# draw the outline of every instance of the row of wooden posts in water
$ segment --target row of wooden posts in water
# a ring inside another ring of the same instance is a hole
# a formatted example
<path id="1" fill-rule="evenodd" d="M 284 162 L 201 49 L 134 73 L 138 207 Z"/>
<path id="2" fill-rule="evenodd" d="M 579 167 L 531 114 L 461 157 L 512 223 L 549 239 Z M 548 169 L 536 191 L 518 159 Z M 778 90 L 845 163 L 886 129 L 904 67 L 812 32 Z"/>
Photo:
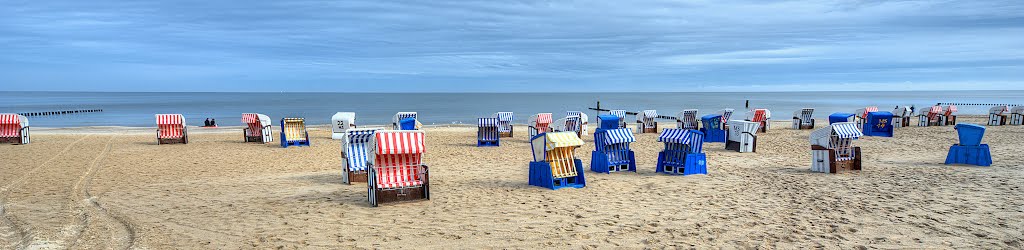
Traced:
<path id="1" fill-rule="evenodd" d="M 71 114 L 82 113 L 103 112 L 103 109 L 82 109 L 80 110 L 73 110 L 53 111 L 41 112 L 37 112 L 17 113 L 20 115 L 28 117 L 33 116 L 39 116 L 58 115 Z"/>

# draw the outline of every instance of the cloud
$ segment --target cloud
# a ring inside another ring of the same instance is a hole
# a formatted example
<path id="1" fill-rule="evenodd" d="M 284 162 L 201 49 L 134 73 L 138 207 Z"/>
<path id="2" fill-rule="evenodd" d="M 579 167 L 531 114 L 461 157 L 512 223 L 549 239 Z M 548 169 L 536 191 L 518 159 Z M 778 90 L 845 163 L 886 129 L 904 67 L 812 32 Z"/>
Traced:
<path id="1" fill-rule="evenodd" d="M 908 82 L 1012 82 L 1024 80 L 1024 74 L 1005 70 L 1024 66 L 1024 3 L 1017 1 L 726 1 L 597 1 L 589 2 L 524 0 L 510 2 L 441 0 L 437 1 L 285 1 L 252 2 L 100 1 L 46 1 L 26 2 L 0 9 L 0 75 L 21 90 L 102 90 L 125 91 L 161 89 L 167 82 L 176 82 L 183 90 L 234 91 L 242 86 L 278 92 L 287 81 L 288 90 L 319 91 L 387 91 L 397 89 L 417 91 L 511 91 L 646 90 L 728 89 L 750 87 L 801 90 L 810 82 L 841 90 L 859 89 L 842 83 L 886 83 L 914 88 L 922 86 Z M 1023 89 L 1020 83 L 1008 87 Z"/>

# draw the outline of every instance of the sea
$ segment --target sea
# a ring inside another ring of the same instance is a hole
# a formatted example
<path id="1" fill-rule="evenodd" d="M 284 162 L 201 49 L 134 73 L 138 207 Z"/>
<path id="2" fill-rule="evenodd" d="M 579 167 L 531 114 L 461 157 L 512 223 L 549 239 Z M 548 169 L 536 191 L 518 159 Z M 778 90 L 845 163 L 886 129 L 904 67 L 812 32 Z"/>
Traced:
<path id="1" fill-rule="evenodd" d="M 814 116 L 823 118 L 834 112 L 852 112 L 866 106 L 878 106 L 881 111 L 889 111 L 898 106 L 914 106 L 919 109 L 942 103 L 957 103 L 961 114 L 985 114 L 992 105 L 1024 105 L 1024 91 L 899 91 L 815 92 L 710 92 L 596 93 L 292 93 L 182 92 L 0 92 L 0 113 L 23 113 L 89 109 L 103 109 L 97 112 L 29 117 L 32 127 L 65 127 L 100 126 L 154 127 L 154 114 L 167 113 L 179 113 L 185 115 L 188 125 L 202 125 L 206 118 L 214 118 L 219 126 L 241 126 L 241 113 L 263 113 L 276 120 L 285 117 L 303 117 L 308 124 L 329 124 L 331 116 L 337 112 L 357 112 L 356 124 L 367 125 L 390 124 L 395 112 L 410 111 L 418 112 L 420 121 L 425 124 L 472 124 L 480 117 L 489 117 L 496 111 L 514 111 L 516 123 L 525 123 L 532 113 L 554 113 L 556 118 L 563 116 L 566 111 L 583 111 L 594 117 L 599 113 L 587 109 L 599 105 L 604 109 L 620 109 L 629 111 L 656 110 L 660 115 L 674 116 L 683 109 L 699 109 L 700 115 L 708 114 L 724 108 L 733 108 L 740 114 L 745 110 L 756 108 L 768 108 L 775 120 L 789 120 L 795 110 L 807 107 L 816 109 Z"/>

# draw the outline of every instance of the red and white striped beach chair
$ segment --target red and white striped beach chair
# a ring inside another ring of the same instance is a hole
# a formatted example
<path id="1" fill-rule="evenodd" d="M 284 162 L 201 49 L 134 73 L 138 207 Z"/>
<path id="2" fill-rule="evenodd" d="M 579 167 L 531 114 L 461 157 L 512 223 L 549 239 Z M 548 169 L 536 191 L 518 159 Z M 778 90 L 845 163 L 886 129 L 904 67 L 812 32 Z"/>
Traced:
<path id="1" fill-rule="evenodd" d="M 373 208 L 383 203 L 409 201 L 429 199 L 429 178 L 427 165 L 423 164 L 421 160 L 425 151 L 424 132 L 420 130 L 387 130 L 375 132 L 372 142 L 372 156 L 368 168 L 368 199 Z"/>
<path id="2" fill-rule="evenodd" d="M 746 117 L 747 115 L 747 121 L 755 122 L 760 124 L 759 127 L 760 132 L 767 132 L 770 125 L 770 120 L 771 114 L 768 109 L 755 109 L 747 112 Z"/>
<path id="3" fill-rule="evenodd" d="M 539 134 L 550 132 L 551 130 L 550 126 L 553 121 L 552 118 L 552 113 L 540 113 L 531 116 L 529 122 L 529 131 L 531 138 Z"/>
<path id="4" fill-rule="evenodd" d="M 867 114 L 871 112 L 877 112 L 879 107 L 875 106 L 869 106 L 864 108 L 858 109 L 854 112 L 855 115 L 854 120 L 858 127 L 858 128 L 862 128 L 864 124 L 865 123 L 866 123 Z"/>
<path id="5" fill-rule="evenodd" d="M 919 118 L 918 126 L 921 127 L 934 126 L 938 126 L 940 122 L 940 117 L 943 113 L 943 110 L 941 106 L 936 105 L 932 106 L 926 111 L 921 112 L 918 116 Z"/>
<path id="6" fill-rule="evenodd" d="M 245 142 L 252 142 L 267 143 L 273 141 L 273 137 L 270 117 L 268 116 L 256 113 L 243 113 L 242 115 L 241 122 L 247 126 L 243 129 L 243 133 Z"/>
<path id="7" fill-rule="evenodd" d="M 940 124 L 943 125 L 956 125 L 956 114 L 958 110 L 957 106 L 953 105 L 949 105 L 947 106 L 946 106 L 945 110 L 940 119 Z"/>
<path id="8" fill-rule="evenodd" d="M 0 143 L 11 144 L 30 144 L 30 129 L 27 117 L 16 114 L 6 113 L 8 114 L 0 114 Z"/>
<path id="9" fill-rule="evenodd" d="M 157 130 L 157 134 L 158 144 L 173 144 L 178 143 L 187 144 L 188 140 L 187 129 L 185 121 L 181 114 L 156 114 Z"/>

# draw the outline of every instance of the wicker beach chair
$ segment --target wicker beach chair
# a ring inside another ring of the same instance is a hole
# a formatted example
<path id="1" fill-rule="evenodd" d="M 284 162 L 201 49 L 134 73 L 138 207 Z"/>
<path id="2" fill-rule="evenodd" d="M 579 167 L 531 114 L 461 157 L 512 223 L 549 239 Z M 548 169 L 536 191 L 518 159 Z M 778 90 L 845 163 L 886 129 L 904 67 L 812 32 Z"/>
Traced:
<path id="1" fill-rule="evenodd" d="M 813 129 L 815 126 L 815 121 L 813 117 L 814 108 L 804 108 L 793 113 L 793 118 L 792 128 L 797 130 L 806 129 Z"/>
<path id="2" fill-rule="evenodd" d="M 875 112 L 879 110 L 877 106 L 869 106 L 867 107 L 859 109 L 858 109 L 853 113 L 855 114 L 854 121 L 860 129 L 866 122 L 867 114 L 871 112 Z"/>
<path id="3" fill-rule="evenodd" d="M 270 116 L 256 113 L 242 113 L 241 122 L 246 126 L 243 130 L 244 142 L 250 142 L 267 143 L 273 141 L 273 136 Z"/>
<path id="4" fill-rule="evenodd" d="M 956 125 L 956 121 L 958 109 L 958 107 L 954 105 L 949 105 L 945 107 L 944 112 L 940 117 L 940 124 L 944 126 L 949 125 Z"/>
<path id="5" fill-rule="evenodd" d="M 0 143 L 9 144 L 30 144 L 30 130 L 29 121 L 27 117 L 17 114 L 9 113 L 0 114 Z"/>
<path id="6" fill-rule="evenodd" d="M 893 114 L 886 111 L 869 112 L 866 119 L 866 124 L 862 128 L 862 134 L 865 136 L 892 137 L 894 136 L 894 127 L 892 124 Z"/>
<path id="7" fill-rule="evenodd" d="M 830 173 L 836 173 L 854 170 L 861 171 L 861 160 L 860 147 L 851 146 L 853 141 L 862 136 L 862 132 L 855 123 L 847 122 L 832 123 L 827 127 L 816 130 L 810 134 L 811 153 L 812 157 L 811 170 L 815 172 Z"/>
<path id="8" fill-rule="evenodd" d="M 935 105 L 930 107 L 927 112 L 921 112 L 918 116 L 918 127 L 937 126 L 940 124 L 940 117 L 943 112 L 942 106 Z"/>
<path id="9" fill-rule="evenodd" d="M 282 130 L 280 134 L 282 147 L 286 148 L 292 146 L 310 146 L 310 142 L 307 130 L 304 122 L 304 118 L 282 118 L 280 121 L 281 130 Z"/>
<path id="10" fill-rule="evenodd" d="M 625 110 L 610 110 L 608 114 L 613 115 L 619 118 L 619 128 L 626 128 L 627 123 L 626 120 L 626 115 L 627 115 Z"/>
<path id="11" fill-rule="evenodd" d="M 420 125 L 417 112 L 397 112 L 393 117 L 393 125 L 392 129 L 397 130 L 414 130 L 419 129 Z M 411 119 L 412 126 L 410 126 L 410 120 L 407 119 Z M 405 121 L 403 125 L 403 120 Z"/>
<path id="12" fill-rule="evenodd" d="M 761 132 L 767 132 L 770 126 L 770 122 L 771 114 L 770 110 L 766 109 L 755 109 L 753 110 L 749 110 L 746 114 L 746 121 L 752 121 L 750 122 L 760 123 L 759 128 Z"/>
<path id="13" fill-rule="evenodd" d="M 989 109 L 989 117 L 988 126 L 997 126 L 1006 125 L 1007 120 L 1007 116 L 1005 113 L 1009 110 L 1008 106 L 996 106 Z"/>
<path id="14" fill-rule="evenodd" d="M 488 146 L 489 147 L 496 147 L 500 145 L 499 121 L 498 118 L 478 118 L 477 146 L 482 147 Z"/>
<path id="15" fill-rule="evenodd" d="M 343 183 L 350 184 L 353 182 L 367 182 L 368 154 L 368 145 L 375 135 L 376 129 L 360 129 L 350 128 L 343 131 L 341 158 Z"/>
<path id="16" fill-rule="evenodd" d="M 724 117 L 719 114 L 710 114 L 704 116 L 701 118 L 702 126 L 699 131 L 703 133 L 703 138 L 705 142 L 727 142 L 726 134 L 727 135 L 726 125 L 720 120 Z"/>
<path id="17" fill-rule="evenodd" d="M 424 132 L 419 130 L 387 130 L 375 132 L 370 155 L 368 170 L 368 199 L 373 208 L 385 203 L 423 200 L 430 199 L 429 186 L 429 175 L 427 165 L 423 164 L 422 157 L 425 151 Z"/>
<path id="18" fill-rule="evenodd" d="M 1024 125 L 1024 106 L 1016 106 L 1012 108 L 1010 116 L 1010 120 L 1009 124 L 1014 125 Z"/>
<path id="19" fill-rule="evenodd" d="M 530 117 L 529 124 L 529 133 L 531 138 L 537 135 L 542 133 L 551 132 L 552 113 L 538 113 Z"/>
<path id="20" fill-rule="evenodd" d="M 906 127 L 910 126 L 911 117 L 913 112 L 909 106 L 896 106 L 892 112 L 894 116 L 893 121 L 893 125 L 898 128 L 902 127 Z"/>
<path id="21" fill-rule="evenodd" d="M 658 138 L 658 141 L 664 143 L 664 149 L 659 154 L 656 167 L 656 172 L 661 173 L 681 175 L 700 174 L 707 174 L 706 164 L 706 156 L 702 149 L 704 133 L 697 130 L 677 129 L 664 129 Z"/>
<path id="22" fill-rule="evenodd" d="M 574 150 L 583 145 L 583 141 L 573 132 L 550 132 L 534 136 L 531 140 L 533 159 L 529 167 L 529 184 L 547 188 L 554 190 L 567 187 L 578 188 L 582 188 L 586 186 L 583 165 L 580 159 L 576 158 Z"/>
<path id="23" fill-rule="evenodd" d="M 695 130 L 699 129 L 700 120 L 698 122 L 698 109 L 685 109 L 677 114 L 677 128 L 689 130 Z"/>
<path id="24" fill-rule="evenodd" d="M 498 119 L 498 130 L 501 137 L 513 137 L 514 128 L 512 124 L 514 120 L 514 112 L 496 112 L 493 117 Z"/>
<path id="25" fill-rule="evenodd" d="M 356 115 L 354 112 L 338 112 L 332 116 L 332 139 L 337 140 L 343 140 L 347 137 L 346 130 L 351 129 L 356 127 L 355 121 Z"/>
<path id="26" fill-rule="evenodd" d="M 156 114 L 157 134 L 158 144 L 174 144 L 178 143 L 187 144 L 188 140 L 188 133 L 184 118 L 181 114 Z"/>
<path id="27" fill-rule="evenodd" d="M 749 121 L 732 120 L 727 123 L 729 123 L 728 140 L 725 146 L 726 150 L 732 150 L 743 153 L 744 152 L 756 152 L 757 146 L 757 138 L 756 133 L 758 132 L 761 123 Z"/>
<path id="28" fill-rule="evenodd" d="M 591 164 L 591 171 L 602 173 L 606 173 L 628 171 L 636 172 L 636 164 L 634 152 L 630 148 L 630 143 L 637 141 L 629 128 L 614 128 L 610 129 L 600 128 L 596 130 L 594 135 L 595 149 L 592 153 Z M 610 118 L 615 118 L 613 125 L 617 125 L 617 117 L 611 115 Z M 602 115 L 598 118 L 606 117 Z"/>
<path id="29" fill-rule="evenodd" d="M 638 133 L 658 133 L 658 125 L 656 119 L 658 115 L 656 110 L 642 110 L 644 111 L 638 112 L 637 119 Z"/>

